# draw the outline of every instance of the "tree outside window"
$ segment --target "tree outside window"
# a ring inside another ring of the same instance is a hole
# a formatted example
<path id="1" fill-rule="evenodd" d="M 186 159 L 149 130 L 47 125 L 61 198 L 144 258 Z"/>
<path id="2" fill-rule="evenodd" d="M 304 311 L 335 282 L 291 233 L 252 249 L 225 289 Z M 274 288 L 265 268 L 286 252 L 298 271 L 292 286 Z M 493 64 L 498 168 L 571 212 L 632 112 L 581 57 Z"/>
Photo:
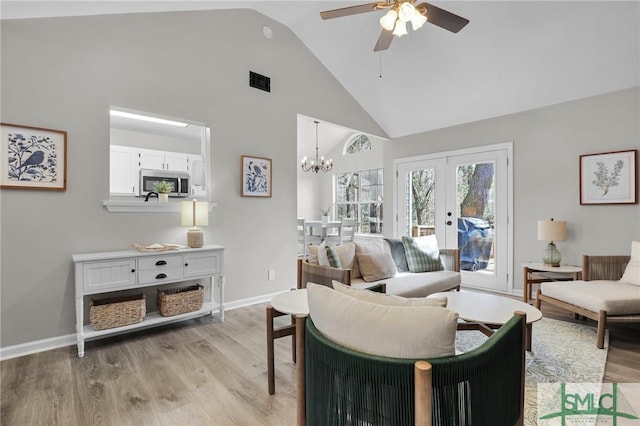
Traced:
<path id="1" fill-rule="evenodd" d="M 357 219 L 357 232 L 369 234 L 382 234 L 383 212 L 383 169 L 376 169 L 372 170 L 336 174 L 336 198 L 335 202 L 336 216 L 338 220 L 349 217 Z"/>

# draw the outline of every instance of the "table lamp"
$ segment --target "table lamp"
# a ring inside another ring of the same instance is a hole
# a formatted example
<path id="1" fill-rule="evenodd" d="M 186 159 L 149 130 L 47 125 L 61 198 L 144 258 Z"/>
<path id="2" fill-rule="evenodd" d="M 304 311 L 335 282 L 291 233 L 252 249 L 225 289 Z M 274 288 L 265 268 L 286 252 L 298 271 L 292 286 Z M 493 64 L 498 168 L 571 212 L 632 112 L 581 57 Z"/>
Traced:
<path id="1" fill-rule="evenodd" d="M 191 226 L 187 233 L 187 243 L 190 248 L 199 248 L 203 246 L 204 238 L 203 230 L 198 226 L 208 226 L 208 202 L 204 202 L 194 199 L 191 201 L 185 201 L 181 202 L 181 222 L 182 226 Z"/>
<path id="2" fill-rule="evenodd" d="M 555 246 L 554 241 L 562 241 L 566 240 L 566 221 L 556 221 L 552 218 L 549 220 L 538 220 L 538 240 L 546 241 L 550 241 L 543 253 L 543 262 L 545 266 L 560 267 L 561 255 Z"/>

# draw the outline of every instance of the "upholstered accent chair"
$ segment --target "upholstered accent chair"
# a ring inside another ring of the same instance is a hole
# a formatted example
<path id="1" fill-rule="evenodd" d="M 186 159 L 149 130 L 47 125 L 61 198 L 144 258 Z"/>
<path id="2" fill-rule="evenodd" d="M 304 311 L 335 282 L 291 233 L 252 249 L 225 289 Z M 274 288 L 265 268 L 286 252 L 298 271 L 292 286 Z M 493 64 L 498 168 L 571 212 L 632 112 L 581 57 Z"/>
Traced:
<path id="1" fill-rule="evenodd" d="M 304 425 L 447 425 L 509 425 L 522 424 L 524 405 L 524 364 L 525 316 L 517 314 L 478 348 L 456 356 L 454 345 L 457 314 L 441 306 L 410 306 L 390 305 L 376 305 L 368 298 L 354 301 L 355 297 L 325 287 L 309 284 L 308 289 L 309 317 L 296 316 L 297 374 L 297 425 Z M 386 297 L 378 294 L 375 299 Z"/>
<path id="2" fill-rule="evenodd" d="M 583 255 L 583 280 L 579 281 L 554 282 L 542 283 L 537 293 L 536 307 L 540 309 L 542 301 L 574 313 L 576 318 L 585 317 L 597 321 L 597 333 L 596 346 L 601 349 L 604 347 L 605 330 L 608 323 L 635 322 L 640 322 L 640 242 L 633 241 L 631 255 L 597 256 Z"/>

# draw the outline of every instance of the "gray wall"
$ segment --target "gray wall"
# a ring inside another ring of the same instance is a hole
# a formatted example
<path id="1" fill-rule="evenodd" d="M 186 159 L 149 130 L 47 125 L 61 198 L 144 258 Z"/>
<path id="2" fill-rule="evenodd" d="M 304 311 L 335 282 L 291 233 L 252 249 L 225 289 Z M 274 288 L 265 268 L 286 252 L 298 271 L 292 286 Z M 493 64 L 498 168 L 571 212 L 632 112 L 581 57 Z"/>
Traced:
<path id="1" fill-rule="evenodd" d="M 132 243 L 174 242 L 185 243 L 186 236 L 176 213 L 108 213 L 102 205 L 109 192 L 109 105 L 117 106 L 200 122 L 212 128 L 213 199 L 218 204 L 205 231 L 205 242 L 225 245 L 226 301 L 234 301 L 282 291 L 295 286 L 296 232 L 296 179 L 299 160 L 296 151 L 296 113 L 300 113 L 374 134 L 385 134 L 302 43 L 287 28 L 255 12 L 247 10 L 144 14 L 2 21 L 1 96 L 3 122 L 66 130 L 68 134 L 68 187 L 65 192 L 11 190 L 5 189 L 0 192 L 2 237 L 1 258 L 1 348 L 74 333 L 74 282 L 71 255 L 77 253 L 128 249 Z M 273 158 L 273 198 L 266 199 L 240 197 L 240 156 L 244 154 Z M 248 87 L 249 69 L 271 77 L 271 94 Z M 274 39 L 266 40 L 262 34 L 262 25 L 273 27 Z M 276 281 L 266 281 L 268 268 L 276 269 Z"/>
<path id="2" fill-rule="evenodd" d="M 568 222 L 568 241 L 556 243 L 563 257 L 563 263 L 580 265 L 582 254 L 630 254 L 631 240 L 640 240 L 640 205 L 580 205 L 579 190 L 579 155 L 640 148 L 640 88 L 636 88 L 524 112 L 396 139 L 385 145 L 384 157 L 385 167 L 385 212 L 392 212 L 395 183 L 392 175 L 394 159 L 504 142 L 513 141 L 514 199 L 514 288 L 523 288 L 521 263 L 531 261 L 539 262 L 546 243 L 537 240 L 537 220 L 553 217 Z M 392 233 L 392 215 L 385 215 L 385 233 Z"/>

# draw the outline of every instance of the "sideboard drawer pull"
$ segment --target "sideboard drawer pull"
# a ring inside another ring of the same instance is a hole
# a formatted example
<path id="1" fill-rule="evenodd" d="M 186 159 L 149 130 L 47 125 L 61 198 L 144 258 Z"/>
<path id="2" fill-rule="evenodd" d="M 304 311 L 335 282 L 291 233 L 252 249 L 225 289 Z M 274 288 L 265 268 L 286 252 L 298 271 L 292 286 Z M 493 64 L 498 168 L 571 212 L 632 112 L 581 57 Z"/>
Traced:
<path id="1" fill-rule="evenodd" d="M 156 279 L 162 279 L 167 278 L 167 275 L 163 273 L 156 275 Z"/>
<path id="2" fill-rule="evenodd" d="M 167 265 L 167 262 L 164 260 L 160 260 L 155 263 L 156 266 L 160 266 Z"/>

